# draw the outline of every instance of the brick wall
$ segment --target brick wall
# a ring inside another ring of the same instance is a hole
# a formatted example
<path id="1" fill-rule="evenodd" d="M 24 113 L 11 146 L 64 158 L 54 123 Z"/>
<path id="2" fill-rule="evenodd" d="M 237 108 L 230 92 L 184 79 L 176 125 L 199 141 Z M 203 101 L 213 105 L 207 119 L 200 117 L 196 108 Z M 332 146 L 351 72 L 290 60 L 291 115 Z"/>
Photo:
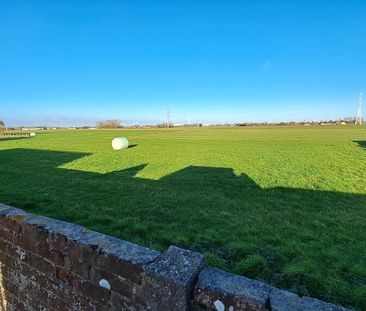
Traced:
<path id="1" fill-rule="evenodd" d="M 204 268 L 203 255 L 172 246 L 163 254 L 128 242 L 88 230 L 82 227 L 45 217 L 28 214 L 19 209 L 0 204 L 0 311 L 25 310 L 140 310 L 192 310 L 196 311 L 207 310 L 270 310 L 274 311 L 319 310 L 338 311 L 346 309 L 310 298 L 301 298 L 289 292 L 280 290 L 263 283 L 214 269 Z"/>

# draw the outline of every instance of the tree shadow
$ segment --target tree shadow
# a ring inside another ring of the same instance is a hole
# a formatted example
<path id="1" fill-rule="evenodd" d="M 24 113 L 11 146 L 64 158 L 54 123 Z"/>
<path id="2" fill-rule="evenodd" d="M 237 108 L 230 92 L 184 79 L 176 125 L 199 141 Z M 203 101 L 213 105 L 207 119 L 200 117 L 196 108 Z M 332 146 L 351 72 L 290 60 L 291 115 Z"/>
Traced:
<path id="1" fill-rule="evenodd" d="M 79 153 L 22 149 L 0 150 L 0 201 L 26 210 L 30 212 L 80 224 L 94 230 L 162 250 L 173 244 L 204 253 L 209 264 L 250 277 L 264 280 L 278 286 L 288 288 L 300 294 L 307 294 L 337 303 L 356 306 L 364 306 L 365 300 L 354 295 L 354 291 L 366 285 L 365 249 L 366 233 L 366 196 L 359 194 L 286 188 L 280 187 L 263 189 L 245 174 L 238 176 L 229 168 L 222 168 L 190 166 L 158 180 L 143 179 L 135 176 L 148 164 L 144 163 L 131 168 L 106 174 L 93 173 L 60 168 L 61 165 L 89 155 L 88 153 Z"/>
<path id="2" fill-rule="evenodd" d="M 28 139 L 31 137 L 4 137 L 0 136 L 0 142 L 5 141 L 19 140 L 24 139 Z"/>
<path id="3" fill-rule="evenodd" d="M 366 150 L 366 141 L 353 141 L 356 143 L 362 148 L 365 148 Z"/>

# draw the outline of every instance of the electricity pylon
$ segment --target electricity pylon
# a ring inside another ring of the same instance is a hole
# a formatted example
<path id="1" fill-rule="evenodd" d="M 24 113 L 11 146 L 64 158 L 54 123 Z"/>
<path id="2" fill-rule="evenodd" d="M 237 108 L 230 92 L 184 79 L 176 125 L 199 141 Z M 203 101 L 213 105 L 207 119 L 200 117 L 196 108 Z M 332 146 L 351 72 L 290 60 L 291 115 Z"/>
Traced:
<path id="1" fill-rule="evenodd" d="M 358 106 L 357 114 L 356 116 L 355 125 L 361 125 L 363 124 L 362 109 L 362 104 L 363 94 L 361 91 L 359 95 Z"/>

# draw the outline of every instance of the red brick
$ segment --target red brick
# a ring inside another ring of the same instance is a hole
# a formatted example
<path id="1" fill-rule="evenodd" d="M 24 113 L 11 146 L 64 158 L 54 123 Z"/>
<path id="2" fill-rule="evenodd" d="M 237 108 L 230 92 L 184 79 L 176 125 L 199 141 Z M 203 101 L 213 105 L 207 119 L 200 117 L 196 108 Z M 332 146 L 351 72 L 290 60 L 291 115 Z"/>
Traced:
<path id="1" fill-rule="evenodd" d="M 61 267 L 56 267 L 55 273 L 57 278 L 70 285 L 72 284 L 74 278 L 73 274 L 69 271 Z"/>
<path id="2" fill-rule="evenodd" d="M 65 253 L 70 242 L 69 241 L 66 237 L 61 235 L 55 234 L 50 234 L 48 238 L 48 242 L 51 248 L 52 248 L 62 253 Z"/>
<path id="3" fill-rule="evenodd" d="M 84 280 L 80 278 L 75 278 L 74 281 L 74 287 L 76 291 L 84 295 L 89 297 L 94 301 L 103 302 L 107 302 L 110 298 L 110 291 L 96 284 L 86 280 Z"/>
<path id="4" fill-rule="evenodd" d="M 130 300 L 143 304 L 144 304 L 145 300 L 144 292 L 141 285 L 133 283 L 130 279 L 124 278 L 120 276 L 98 268 L 93 267 L 92 270 L 93 271 L 91 281 L 97 284 L 101 279 L 105 279 L 109 282 L 112 291 L 124 297 L 130 297 Z"/>
<path id="5" fill-rule="evenodd" d="M 24 215 L 10 215 L 8 216 L 7 216 L 1 220 L 2 226 L 9 229 L 13 232 L 18 233 L 20 233 L 22 229 L 22 225 L 21 221 L 24 219 Z"/>
<path id="6" fill-rule="evenodd" d="M 113 256 L 101 255 L 98 256 L 96 266 L 100 268 L 108 271 L 112 273 L 128 279 L 137 284 L 141 282 L 141 274 L 143 270 L 142 267 L 132 264 L 126 261 L 121 260 Z"/>
<path id="7" fill-rule="evenodd" d="M 27 264 L 36 269 L 46 274 L 54 274 L 55 270 L 55 265 L 39 256 L 28 252 L 26 260 Z"/>

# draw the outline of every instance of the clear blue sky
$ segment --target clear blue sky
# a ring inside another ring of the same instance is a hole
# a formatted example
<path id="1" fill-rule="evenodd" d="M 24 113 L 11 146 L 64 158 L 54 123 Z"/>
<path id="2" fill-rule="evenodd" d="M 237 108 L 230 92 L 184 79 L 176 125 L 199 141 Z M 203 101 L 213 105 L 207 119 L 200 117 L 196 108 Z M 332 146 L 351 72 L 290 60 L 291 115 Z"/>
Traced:
<path id="1" fill-rule="evenodd" d="M 266 1 L 244 0 L 238 1 L 206 0 L 164 1 L 155 0 L 107 1 L 80 0 L 46 1 L 39 0 L 13 1 L 0 0 L 0 116 L 9 124 L 46 124 L 69 125 L 92 124 L 98 119 L 115 118 L 130 122 L 135 118 L 144 124 L 164 121 L 166 107 L 170 107 L 173 122 L 193 121 L 210 122 L 301 120 L 327 119 L 355 115 L 358 91 L 366 88 L 366 0 L 298 0 Z"/>

